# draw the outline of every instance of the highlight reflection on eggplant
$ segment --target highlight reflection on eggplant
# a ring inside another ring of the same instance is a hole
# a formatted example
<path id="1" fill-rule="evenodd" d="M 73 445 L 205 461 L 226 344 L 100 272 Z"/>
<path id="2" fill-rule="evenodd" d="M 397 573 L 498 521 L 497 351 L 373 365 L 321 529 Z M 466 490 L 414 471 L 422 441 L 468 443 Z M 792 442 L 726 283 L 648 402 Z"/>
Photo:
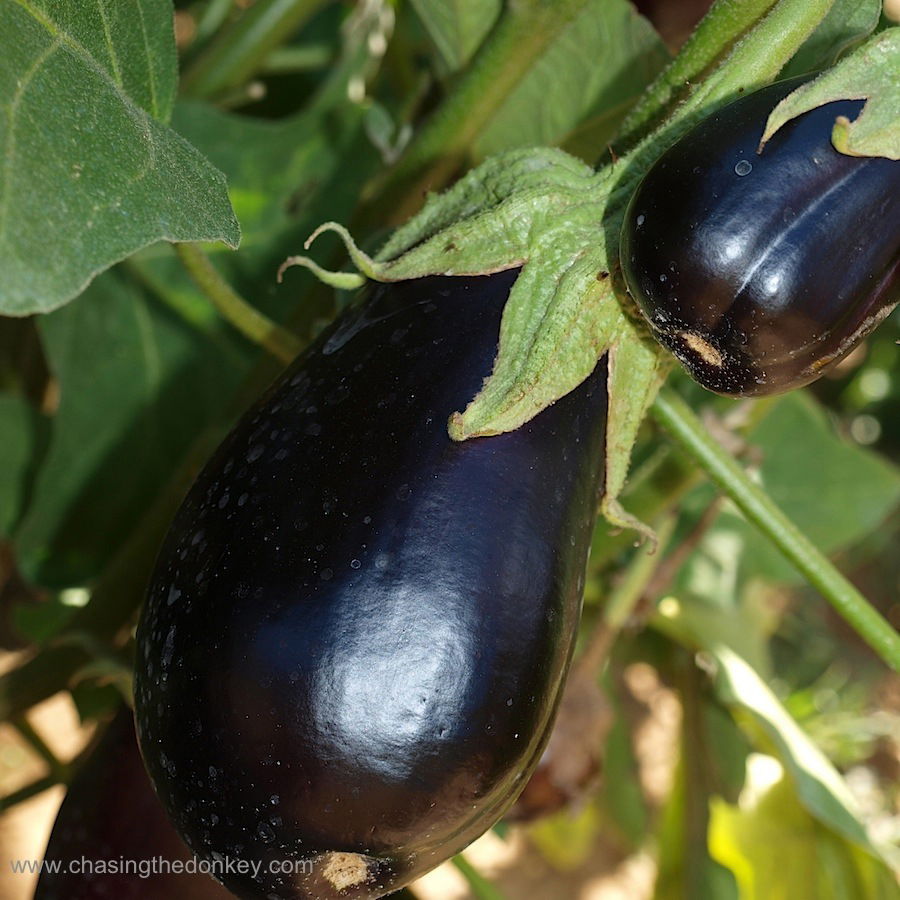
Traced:
<path id="1" fill-rule="evenodd" d="M 606 402 L 605 361 L 583 385 L 516 432 L 454 444 L 447 435 L 447 417 L 470 400 L 492 368 L 503 307 L 517 272 L 475 277 L 433 277 L 374 287 L 366 301 L 343 315 L 248 412 L 205 467 L 182 507 L 163 546 L 138 632 L 136 710 L 141 746 L 149 772 L 175 826 L 198 855 L 262 859 L 264 877 L 233 876 L 226 886 L 243 898 L 374 898 L 395 890 L 460 850 L 494 823 L 517 796 L 545 746 L 573 647 L 602 466 Z"/>

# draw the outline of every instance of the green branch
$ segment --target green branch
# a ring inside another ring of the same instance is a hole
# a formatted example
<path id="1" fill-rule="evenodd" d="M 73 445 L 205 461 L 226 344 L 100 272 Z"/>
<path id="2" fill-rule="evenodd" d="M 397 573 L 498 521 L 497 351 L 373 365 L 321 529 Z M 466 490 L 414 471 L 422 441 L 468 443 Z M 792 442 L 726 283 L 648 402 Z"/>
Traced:
<path id="1" fill-rule="evenodd" d="M 403 221 L 420 205 L 425 191 L 441 188 L 464 161 L 474 140 L 489 123 L 502 105 L 548 47 L 584 7 L 586 0 L 511 0 L 470 65 L 441 105 L 417 134 L 395 168 L 373 186 L 359 220 L 364 226 L 374 222 L 384 226 L 387 215 L 395 222 Z"/>
<path id="2" fill-rule="evenodd" d="M 461 854 L 457 854 L 450 860 L 465 879 L 471 892 L 477 900 L 504 900 L 504 894 L 489 880 L 484 876 Z"/>
<path id="3" fill-rule="evenodd" d="M 262 67 L 271 51 L 291 38 L 301 25 L 309 20 L 328 0 L 258 0 L 231 24 L 223 28 L 188 68 L 182 79 L 181 86 L 184 93 L 196 97 L 210 97 L 242 84 Z"/>
<path id="4" fill-rule="evenodd" d="M 290 363 L 304 346 L 298 338 L 262 314 L 241 297 L 222 277 L 199 245 L 195 243 L 181 243 L 173 245 L 175 250 L 191 277 L 225 319 L 250 340 L 263 347 L 283 362 Z"/>
<path id="5" fill-rule="evenodd" d="M 688 91 L 703 75 L 717 61 L 774 5 L 775 0 L 749 0 L 737 4 L 727 0 L 717 0 L 673 60 L 651 84 L 620 126 L 615 146 L 620 151 L 648 132 L 666 110 Z"/>
<path id="6" fill-rule="evenodd" d="M 33 782 L 17 790 L 10 794 L 0 798 L 0 812 L 5 811 L 38 795 L 60 783 L 59 779 L 54 775 L 48 775 Z"/>
<path id="7" fill-rule="evenodd" d="M 714 483 L 738 506 L 748 520 L 757 527 L 831 604 L 836 610 L 895 671 L 900 672 L 900 635 L 782 511 L 765 491 L 753 482 L 730 454 L 714 439 L 686 403 L 671 390 L 663 389 L 659 394 L 652 408 L 652 415 L 700 466 Z"/>
<path id="8" fill-rule="evenodd" d="M 68 766 L 60 760 L 44 740 L 37 730 L 33 727 L 24 714 L 20 714 L 11 719 L 11 723 L 28 743 L 33 751 L 48 765 L 50 775 L 58 781 L 65 781 L 68 774 Z"/>

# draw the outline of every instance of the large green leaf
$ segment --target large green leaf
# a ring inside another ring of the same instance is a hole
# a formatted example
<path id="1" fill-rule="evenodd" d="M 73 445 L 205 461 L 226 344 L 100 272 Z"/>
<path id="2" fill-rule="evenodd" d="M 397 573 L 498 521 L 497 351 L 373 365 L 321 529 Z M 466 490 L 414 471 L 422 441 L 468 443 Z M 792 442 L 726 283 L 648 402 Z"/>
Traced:
<path id="1" fill-rule="evenodd" d="M 157 119 L 167 121 L 171 113 L 177 87 L 177 55 L 174 41 L 172 5 L 170 0 L 133 0 L 115 3 L 101 0 L 14 0 L 56 39 L 69 45 L 75 53 L 85 53 L 108 74 L 125 95 Z"/>
<path id="2" fill-rule="evenodd" d="M 782 74 L 786 78 L 819 70 L 832 65 L 841 53 L 873 31 L 878 23 L 882 8 L 882 0 L 836 0 L 828 14 L 786 67 Z"/>
<path id="3" fill-rule="evenodd" d="M 856 543 L 879 526 L 900 505 L 900 470 L 873 452 L 843 439 L 828 420 L 821 407 L 808 394 L 796 392 L 786 396 L 750 435 L 751 443 L 760 448 L 763 455 L 760 478 L 772 497 L 799 527 L 827 554 Z M 742 568 L 745 575 L 758 574 L 781 580 L 796 580 L 794 570 L 756 529 L 728 514 L 723 519 L 723 527 L 729 527 L 729 519 L 740 534 L 744 545 Z"/>
<path id="4" fill-rule="evenodd" d="M 207 332 L 185 322 L 143 291 L 120 270 L 100 276 L 85 293 L 84 302 L 72 304 L 41 319 L 41 330 L 50 367 L 59 382 L 60 400 L 47 456 L 37 478 L 32 501 L 15 537 L 19 561 L 27 578 L 53 586 L 77 584 L 93 577 L 129 533 L 194 436 L 206 424 L 219 418 L 247 364 L 235 351 L 230 336 L 220 334 L 213 325 Z"/>
<path id="5" fill-rule="evenodd" d="M 710 847 L 713 856 L 733 871 L 740 887 L 740 900 L 896 900 L 900 895 L 894 876 L 884 864 L 867 855 L 813 818 L 798 802 L 795 790 L 775 760 L 770 757 L 755 755 L 748 766 L 748 783 L 739 804 L 733 806 L 717 797 L 711 804 Z"/>
<path id="6" fill-rule="evenodd" d="M 191 146 L 158 119 L 169 115 L 175 83 L 171 7 L 167 0 L 142 0 L 129 4 L 0 0 L 0 31 L 6 39 L 0 65 L 0 145 L 4 162 L 0 170 L 0 255 L 5 273 L 0 290 L 0 312 L 16 315 L 52 310 L 75 297 L 96 274 L 138 249 L 156 241 L 221 240 L 236 247 L 240 232 L 227 198 L 223 176 Z"/>
<path id="7" fill-rule="evenodd" d="M 442 65 L 449 73 L 455 72 L 467 63 L 480 45 L 499 15 L 502 5 L 501 0 L 411 0 L 413 7 L 429 34 L 439 54 Z"/>
<path id="8" fill-rule="evenodd" d="M 749 714 L 748 727 L 751 733 L 757 732 L 773 748 L 793 780 L 799 799 L 809 812 L 821 822 L 856 845 L 881 858 L 893 857 L 896 863 L 896 853 L 873 839 L 861 819 L 859 807 L 840 775 L 821 751 L 801 729 L 754 669 L 728 647 L 721 645 L 705 648 L 715 662 L 717 671 L 716 686 L 719 697 L 737 713 L 739 722 L 744 714 Z"/>
<path id="9" fill-rule="evenodd" d="M 762 458 L 758 479 L 788 516 L 827 554 L 855 544 L 878 527 L 900 505 L 900 470 L 871 451 L 847 441 L 838 434 L 814 399 L 804 392 L 794 392 L 779 399 L 759 425 L 749 433 L 749 443 Z M 727 504 L 688 565 L 680 572 L 679 587 L 726 606 L 735 601 L 737 589 L 750 578 L 759 577 L 790 584 L 799 584 L 804 580 L 756 528 L 746 522 L 732 506 Z M 712 489 L 705 487 L 698 489 L 690 503 L 700 513 L 712 499 Z"/>
<path id="10" fill-rule="evenodd" d="M 25 399 L 16 394 L 1 394 L 0 399 L 0 538 L 9 536 L 23 509 L 34 466 L 45 438 L 45 423 Z"/>
<path id="11" fill-rule="evenodd" d="M 591 0 L 520 82 L 474 145 L 474 154 L 478 159 L 509 148 L 560 143 L 584 120 L 594 116 L 600 117 L 605 125 L 602 133 L 595 127 L 572 144 L 572 149 L 583 151 L 587 160 L 593 162 L 605 152 L 605 143 L 589 146 L 588 135 L 596 140 L 608 138 L 631 103 L 668 60 L 668 55 L 657 34 L 626 0 Z"/>

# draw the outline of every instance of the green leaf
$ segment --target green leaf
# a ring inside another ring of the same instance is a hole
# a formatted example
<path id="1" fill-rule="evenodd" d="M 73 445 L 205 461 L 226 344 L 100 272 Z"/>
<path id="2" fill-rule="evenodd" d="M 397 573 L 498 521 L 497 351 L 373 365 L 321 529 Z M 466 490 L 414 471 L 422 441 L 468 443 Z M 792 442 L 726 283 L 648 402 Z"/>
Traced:
<path id="1" fill-rule="evenodd" d="M 239 229 L 228 202 L 222 175 L 192 147 L 154 116 L 168 116 L 172 104 L 174 39 L 169 26 L 159 27 L 163 11 L 172 12 L 165 0 L 143 0 L 136 6 L 77 2 L 44 3 L 0 0 L 0 32 L 8 37 L 0 64 L 0 141 L 4 162 L 0 170 L 0 256 L 5 262 L 0 298 L 0 312 L 16 315 L 50 311 L 72 299 L 98 273 L 142 247 L 160 240 L 221 240 L 235 247 L 239 240 Z"/>
<path id="2" fill-rule="evenodd" d="M 795 790 L 776 760 L 768 756 L 756 755 L 749 758 L 747 784 L 737 805 L 731 805 L 720 798 L 712 799 L 709 841 L 712 855 L 733 872 L 739 884 L 741 900 L 897 900 L 900 894 L 894 875 L 884 864 L 864 853 L 818 822 L 798 803 Z"/>
<path id="3" fill-rule="evenodd" d="M 875 453 L 841 438 L 814 399 L 802 392 L 794 392 L 779 399 L 761 423 L 749 433 L 748 440 L 763 454 L 759 477 L 772 498 L 809 538 L 826 554 L 854 544 L 875 530 L 900 505 L 900 471 Z M 741 579 L 760 576 L 785 583 L 797 583 L 801 580 L 795 569 L 750 525 L 729 508 L 724 511 L 703 547 L 710 547 L 721 535 L 728 534 L 741 546 Z M 811 465 L 811 451 L 816 464 Z"/>
<path id="4" fill-rule="evenodd" d="M 842 153 L 858 156 L 880 156 L 900 161 L 900 81 L 896 75 L 900 66 L 900 26 L 881 32 L 850 54 L 837 65 L 813 81 L 800 87 L 779 103 L 769 116 L 760 147 L 785 123 L 811 109 L 839 99 L 863 99 L 867 101 L 860 115 L 852 122 L 842 116 L 837 118 L 832 136 L 833 145 Z"/>
<path id="5" fill-rule="evenodd" d="M 46 441 L 46 423 L 23 397 L 12 394 L 0 394 L 0 486 L 0 537 L 10 537 L 23 511 L 33 476 L 33 469 Z"/>
<path id="6" fill-rule="evenodd" d="M 82 301 L 42 318 L 41 329 L 49 366 L 59 382 L 60 406 L 53 420 L 51 444 L 37 478 L 31 503 L 15 537 L 18 559 L 26 577 L 41 584 L 59 587 L 82 583 L 95 576 L 128 535 L 191 441 L 205 426 L 222 418 L 223 408 L 246 369 L 246 358 L 235 352 L 233 344 L 216 331 L 217 322 L 204 333 L 147 296 L 118 269 L 95 280 Z"/>
<path id="7" fill-rule="evenodd" d="M 882 7 L 882 0 L 836 0 L 828 14 L 781 73 L 781 77 L 787 78 L 815 71 L 833 65 L 840 55 L 873 32 L 878 23 Z"/>
<path id="8" fill-rule="evenodd" d="M 753 668 L 727 646 L 721 645 L 706 648 L 717 665 L 716 690 L 722 700 L 737 711 L 749 713 L 755 726 L 761 729 L 791 776 L 801 802 L 818 820 L 856 845 L 887 861 L 897 854 L 873 839 L 862 822 L 856 802 L 840 775 L 820 750 L 804 733 Z"/>
<path id="9" fill-rule="evenodd" d="M 456 72 L 468 63 L 499 16 L 502 4 L 500 0 L 412 0 L 412 5 L 438 50 L 445 70 L 450 73 Z"/>
<path id="10" fill-rule="evenodd" d="M 659 350 L 658 344 L 625 314 L 618 320 L 618 338 L 609 350 L 608 405 L 603 494 L 601 501 L 601 510 L 607 521 L 614 525 L 635 529 L 645 536 L 655 540 L 654 532 L 622 508 L 618 498 L 624 487 L 630 466 L 631 452 L 646 411 L 671 368 L 671 359 Z"/>
<path id="11" fill-rule="evenodd" d="M 303 113 L 275 122 L 226 112 L 198 101 L 181 101 L 176 106 L 172 125 L 197 147 L 227 176 L 229 197 L 242 228 L 242 253 L 266 248 L 281 231 L 305 221 L 318 193 L 326 189 L 348 164 L 347 152 L 361 133 L 364 109 L 346 102 L 339 111 Z M 352 175 L 343 170 L 342 176 L 356 203 L 356 190 L 372 162 L 358 157 L 354 163 L 361 171 Z"/>
<path id="12" fill-rule="evenodd" d="M 454 414 L 450 420 L 450 434 L 456 441 L 514 430 L 581 383 L 596 367 L 599 355 L 615 340 L 622 313 L 610 286 L 608 273 L 598 266 L 598 257 L 586 251 L 579 253 L 577 248 L 584 245 L 586 234 L 574 227 L 565 234 L 557 233 L 529 254 L 529 260 L 515 282 L 501 320 L 500 347 L 490 379 L 463 412 Z"/>
<path id="13" fill-rule="evenodd" d="M 77 607 L 64 603 L 64 595 L 58 594 L 36 603 L 31 601 L 17 604 L 13 609 L 12 618 L 16 633 L 29 642 L 36 644 L 44 644 L 62 631 L 77 613 Z"/>
<path id="14" fill-rule="evenodd" d="M 14 0 L 51 34 L 78 54 L 89 58 L 104 71 L 127 97 L 159 121 L 167 121 L 171 114 L 178 83 L 178 66 L 174 38 L 172 5 L 170 0 L 136 0 L 130 4 L 104 2 L 100 0 Z"/>
<path id="15" fill-rule="evenodd" d="M 668 61 L 668 54 L 657 34 L 626 0 L 590 0 L 575 18 L 547 48 L 512 92 L 473 144 L 473 153 L 476 159 L 516 147 L 558 144 L 586 118 L 617 109 L 619 119 L 648 82 Z M 589 147 L 582 137 L 580 144 L 588 161 L 596 160 L 605 150 L 605 142 Z M 611 135 L 616 119 L 605 121 L 606 133 Z"/>

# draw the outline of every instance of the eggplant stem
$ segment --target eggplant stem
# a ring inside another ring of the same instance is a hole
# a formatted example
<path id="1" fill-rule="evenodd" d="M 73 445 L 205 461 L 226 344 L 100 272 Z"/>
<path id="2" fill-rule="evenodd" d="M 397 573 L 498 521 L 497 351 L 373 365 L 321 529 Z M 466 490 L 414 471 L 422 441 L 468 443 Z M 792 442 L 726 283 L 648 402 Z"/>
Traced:
<path id="1" fill-rule="evenodd" d="M 684 400 L 670 389 L 662 389 L 650 410 L 654 418 L 720 489 L 769 540 L 806 578 L 891 668 L 900 673 L 900 636 L 889 623 L 795 524 L 786 515 L 763 489 L 752 481 L 746 472 L 725 449 L 713 438 Z"/>
<path id="2" fill-rule="evenodd" d="M 201 247 L 195 243 L 179 243 L 174 245 L 175 252 L 198 287 L 226 320 L 249 339 L 271 353 L 284 363 L 289 363 L 297 356 L 303 346 L 299 338 L 258 311 L 236 292 L 221 275 Z"/>

